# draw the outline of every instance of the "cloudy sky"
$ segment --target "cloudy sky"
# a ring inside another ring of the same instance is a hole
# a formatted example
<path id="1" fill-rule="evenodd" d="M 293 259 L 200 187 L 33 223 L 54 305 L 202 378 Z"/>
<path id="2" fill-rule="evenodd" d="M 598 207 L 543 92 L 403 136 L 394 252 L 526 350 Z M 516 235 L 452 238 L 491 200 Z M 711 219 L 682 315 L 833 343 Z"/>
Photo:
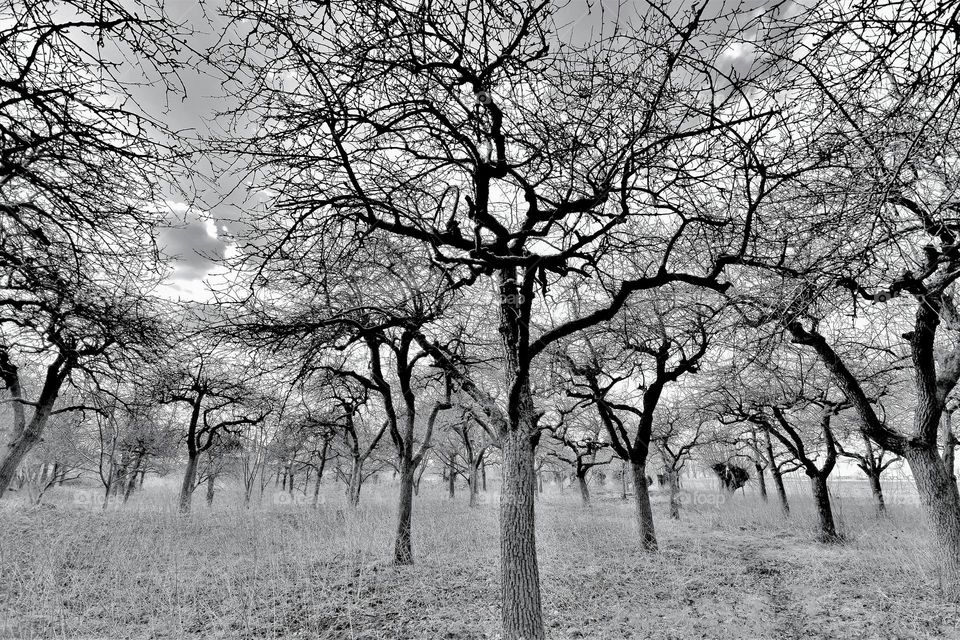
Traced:
<path id="1" fill-rule="evenodd" d="M 230 241 L 230 232 L 237 229 L 236 220 L 242 219 L 244 210 L 257 203 L 256 194 L 251 201 L 236 178 L 207 166 L 208 157 L 199 168 L 209 181 L 183 190 L 194 193 L 198 198 L 190 201 L 174 187 L 166 204 L 174 225 L 161 231 L 159 241 L 167 253 L 174 257 L 169 281 L 162 289 L 163 294 L 175 299 L 202 301 L 209 300 L 211 296 L 205 283 L 225 272 L 216 262 L 236 250 Z M 182 96 L 171 96 L 157 86 L 142 89 L 137 96 L 140 103 L 156 118 L 189 137 L 199 139 L 218 132 L 217 114 L 235 105 L 233 97 L 225 94 L 219 77 L 203 65 L 193 65 L 180 70 L 178 83 L 186 93 Z M 166 7 L 171 18 L 196 30 L 192 43 L 194 50 L 202 51 L 216 43 L 225 24 L 217 13 L 224 0 L 214 0 L 201 4 L 195 0 L 167 0 Z M 572 0 L 558 10 L 555 21 L 559 29 L 574 38 L 597 37 L 601 20 L 608 25 L 617 17 L 619 3 L 614 0 Z M 747 51 L 731 51 L 731 62 L 750 57 Z M 130 79 L 142 79 L 140 69 L 130 68 Z M 678 5 L 687 6 L 680 0 L 676 0 Z"/>

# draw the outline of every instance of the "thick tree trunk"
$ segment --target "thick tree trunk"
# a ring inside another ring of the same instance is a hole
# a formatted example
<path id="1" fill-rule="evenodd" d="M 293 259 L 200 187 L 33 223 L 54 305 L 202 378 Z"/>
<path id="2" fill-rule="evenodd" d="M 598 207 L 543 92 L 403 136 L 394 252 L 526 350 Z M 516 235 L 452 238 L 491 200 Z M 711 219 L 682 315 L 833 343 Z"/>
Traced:
<path id="1" fill-rule="evenodd" d="M 199 454 L 189 454 L 188 460 L 181 487 L 179 498 L 179 509 L 180 513 L 188 513 L 191 508 L 192 497 L 196 481 L 197 470 L 199 458 Z"/>
<path id="2" fill-rule="evenodd" d="M 886 508 L 880 480 L 880 472 L 872 472 L 867 474 L 872 494 L 874 500 L 878 515 L 884 515 L 886 512 Z"/>
<path id="3" fill-rule="evenodd" d="M 590 495 L 588 486 L 586 478 L 586 474 L 577 474 L 578 482 L 583 505 L 590 506 Z"/>
<path id="4" fill-rule="evenodd" d="M 817 513 L 819 529 L 819 539 L 823 542 L 836 542 L 839 538 L 835 528 L 826 477 L 820 475 L 810 476 L 811 484 L 815 506 Z"/>
<path id="5" fill-rule="evenodd" d="M 642 549 L 648 551 L 656 551 L 658 547 L 655 533 L 653 517 L 645 469 L 645 464 L 631 463 L 636 511 L 636 517 L 638 525 Z"/>
<path id="6" fill-rule="evenodd" d="M 526 425 L 511 430 L 502 437 L 502 485 L 500 505 L 500 535 L 503 578 L 502 589 L 504 640 L 543 640 L 545 636 L 542 617 L 540 587 L 535 534 L 534 498 L 536 491 L 536 480 L 534 468 L 534 448 Z"/>
<path id="7" fill-rule="evenodd" d="M 214 474 L 210 474 L 207 479 L 206 486 L 206 503 L 208 507 L 213 505 L 215 494 L 215 485 L 216 477 Z"/>
<path id="8" fill-rule="evenodd" d="M 931 526 L 937 551 L 940 585 L 944 595 L 950 602 L 960 602 L 960 498 L 956 484 L 947 472 L 935 448 L 925 449 L 914 448 L 906 451 L 904 455 L 913 473 L 921 501 Z"/>
<path id="9" fill-rule="evenodd" d="M 62 358 L 58 356 L 54 362 L 48 366 L 45 380 L 33 416 L 28 422 L 25 418 L 24 405 L 20 402 L 23 398 L 23 391 L 20 385 L 17 369 L 9 360 L 9 354 L 4 350 L 0 364 L 3 368 L 5 378 L 13 378 L 7 389 L 8 397 L 14 401 L 12 408 L 14 419 L 12 435 L 0 464 L 0 500 L 5 496 L 21 462 L 39 441 L 51 414 L 62 384 L 69 371 Z"/>
<path id="10" fill-rule="evenodd" d="M 39 433 L 28 427 L 24 432 L 15 437 L 8 443 L 6 454 L 0 462 L 0 499 L 5 495 L 22 461 L 40 439 Z"/>
<path id="11" fill-rule="evenodd" d="M 413 565 L 412 544 L 412 517 L 414 472 L 411 461 L 404 459 L 401 463 L 400 478 L 400 489 L 398 509 L 398 521 L 394 553 L 394 565 Z"/>

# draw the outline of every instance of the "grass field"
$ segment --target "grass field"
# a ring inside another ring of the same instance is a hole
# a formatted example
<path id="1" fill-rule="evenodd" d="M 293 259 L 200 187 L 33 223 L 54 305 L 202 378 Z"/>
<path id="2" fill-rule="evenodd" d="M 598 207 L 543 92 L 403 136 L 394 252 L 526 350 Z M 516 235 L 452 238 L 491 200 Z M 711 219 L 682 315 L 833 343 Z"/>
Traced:
<path id="1" fill-rule="evenodd" d="M 194 514 L 182 518 L 173 511 L 174 486 L 155 483 L 123 509 L 100 510 L 84 501 L 89 494 L 67 486 L 50 493 L 51 506 L 32 508 L 8 499 L 0 507 L 0 638 L 448 638 L 496 638 L 500 624 L 496 496 L 489 494 L 476 509 L 467 508 L 464 494 L 450 502 L 438 486 L 424 487 L 415 505 L 415 566 L 397 569 L 389 564 L 394 524 L 393 487 L 365 487 L 361 508 L 354 514 L 340 509 L 340 487 L 331 487 L 320 509 L 272 495 L 258 508 L 243 510 L 228 489 L 209 510 L 198 491 Z M 877 519 L 867 498 L 845 488 L 835 505 L 846 543 L 826 546 L 813 541 L 811 506 L 798 494 L 792 496 L 794 512 L 788 520 L 750 493 L 722 501 L 705 486 L 686 504 L 681 522 L 668 521 L 664 494 L 653 495 L 661 552 L 649 555 L 636 550 L 632 504 L 596 489 L 593 507 L 583 507 L 576 492 L 549 488 L 538 503 L 538 538 L 548 638 L 612 638 L 707 639 L 960 638 L 960 609 L 938 600 L 933 567 L 921 560 L 929 538 L 916 505 L 892 504 L 889 518 Z"/>

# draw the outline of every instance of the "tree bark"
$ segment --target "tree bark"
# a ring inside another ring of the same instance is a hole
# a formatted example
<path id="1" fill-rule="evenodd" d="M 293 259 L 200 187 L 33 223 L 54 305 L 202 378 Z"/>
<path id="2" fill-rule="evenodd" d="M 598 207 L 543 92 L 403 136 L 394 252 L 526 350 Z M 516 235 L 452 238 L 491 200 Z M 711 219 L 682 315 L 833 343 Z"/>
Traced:
<path id="1" fill-rule="evenodd" d="M 590 495 L 585 473 L 578 473 L 577 475 L 582 502 L 583 505 L 588 506 L 590 505 Z"/>
<path id="2" fill-rule="evenodd" d="M 470 464 L 469 493 L 469 507 L 476 507 L 478 502 L 477 498 L 479 489 L 478 485 L 479 479 L 479 472 L 478 465 L 472 463 Z"/>
<path id="3" fill-rule="evenodd" d="M 886 508 L 880 480 L 880 472 L 869 472 L 867 474 L 878 515 L 884 515 L 886 512 Z"/>
<path id="4" fill-rule="evenodd" d="M 943 463 L 950 477 L 956 481 L 955 468 L 955 455 L 956 441 L 952 429 L 952 420 L 953 410 L 944 410 L 943 415 Z"/>
<path id="5" fill-rule="evenodd" d="M 922 448 L 917 447 L 905 450 L 904 455 L 913 473 L 921 500 L 930 522 L 937 551 L 940 587 L 946 598 L 952 602 L 960 602 L 960 496 L 958 492 L 957 485 L 949 475 L 934 447 Z"/>
<path id="6" fill-rule="evenodd" d="M 455 483 L 456 475 L 453 458 L 451 456 L 448 472 L 448 496 L 451 500 L 455 498 L 455 489 L 456 491 Z"/>
<path id="7" fill-rule="evenodd" d="M 213 505 L 215 494 L 215 485 L 216 477 L 214 474 L 210 474 L 207 479 L 206 486 L 206 503 L 208 507 Z"/>
<path id="8" fill-rule="evenodd" d="M 839 540 L 833 517 L 826 477 L 819 475 L 810 476 L 811 484 L 815 505 L 817 511 L 819 530 L 819 539 L 823 542 L 834 542 Z"/>
<path id="9" fill-rule="evenodd" d="M 320 489 L 326 464 L 326 458 L 329 445 L 329 440 L 325 439 L 321 452 L 319 465 L 317 469 L 316 479 L 312 501 L 312 508 L 318 508 L 319 500 Z"/>
<path id="10" fill-rule="evenodd" d="M 39 433 L 29 428 L 22 433 L 12 439 L 7 446 L 7 452 L 0 464 L 0 499 L 5 495 L 23 459 L 32 449 L 40 439 Z"/>
<path id="11" fill-rule="evenodd" d="M 123 503 L 126 504 L 132 495 L 135 489 L 143 458 L 143 454 L 138 454 L 134 460 L 131 473 L 129 475 L 129 480 L 124 492 Z"/>
<path id="12" fill-rule="evenodd" d="M 535 534 L 534 497 L 536 491 L 534 465 L 534 449 L 527 428 L 511 429 L 502 438 L 502 487 L 500 505 L 500 526 L 501 560 L 503 573 L 502 594 L 504 636 L 510 640 L 543 640 L 545 636 L 542 618 L 540 586 Z"/>
<path id="13" fill-rule="evenodd" d="M 645 464 L 631 463 L 632 470 L 636 511 L 636 517 L 638 525 L 642 549 L 646 551 L 656 551 L 658 547 L 655 533 L 653 517 L 649 496 L 649 490 L 645 468 Z"/>
<path id="14" fill-rule="evenodd" d="M 768 430 L 764 430 L 766 445 L 766 452 L 770 465 L 771 473 L 778 496 L 781 508 L 785 515 L 790 515 L 790 508 L 783 481 L 782 475 L 776 463 L 770 434 Z"/>
<path id="15" fill-rule="evenodd" d="M 28 422 L 25 417 L 23 394 L 17 368 L 9 359 L 9 354 L 4 350 L 0 355 L 0 377 L 7 387 L 8 394 L 12 402 L 11 409 L 14 416 L 13 432 L 5 454 L 0 462 L 0 500 L 5 496 L 23 459 L 41 439 L 42 433 L 48 422 L 61 387 L 70 369 L 64 358 L 60 355 L 47 368 L 43 387 L 40 393 L 33 416 Z"/>
<path id="16" fill-rule="evenodd" d="M 680 520 L 679 488 L 679 479 L 677 471 L 671 469 L 668 473 L 669 488 L 670 494 L 669 498 L 670 514 L 670 519 Z"/>
<path id="17" fill-rule="evenodd" d="M 196 481 L 197 470 L 199 458 L 199 454 L 192 453 L 188 455 L 188 460 L 181 487 L 179 498 L 179 513 L 188 513 L 191 508 L 192 497 Z"/>
<path id="18" fill-rule="evenodd" d="M 352 467 L 351 473 L 349 477 L 346 490 L 348 506 L 355 509 L 359 504 L 360 496 L 360 492 L 362 481 L 362 462 L 358 461 L 354 461 Z"/>
<path id="19" fill-rule="evenodd" d="M 394 565 L 413 565 L 412 544 L 411 540 L 412 534 L 412 516 L 414 473 L 411 461 L 403 460 L 401 464 L 400 477 L 400 491 L 398 509 L 398 522 L 394 553 Z"/>
<path id="20" fill-rule="evenodd" d="M 765 470 L 763 465 L 759 461 L 755 461 L 755 468 L 760 495 L 764 502 L 768 502 L 768 497 L 765 476 Z"/>
<path id="21" fill-rule="evenodd" d="M 318 507 L 319 501 L 320 490 L 322 479 L 322 471 L 318 472 L 315 483 L 311 506 L 315 509 Z"/>

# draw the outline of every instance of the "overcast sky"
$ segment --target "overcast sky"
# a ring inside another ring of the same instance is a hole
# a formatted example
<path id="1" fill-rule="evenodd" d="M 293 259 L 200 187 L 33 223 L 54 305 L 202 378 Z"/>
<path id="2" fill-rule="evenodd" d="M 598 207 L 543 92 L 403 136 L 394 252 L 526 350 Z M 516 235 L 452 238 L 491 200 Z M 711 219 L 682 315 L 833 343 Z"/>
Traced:
<path id="1" fill-rule="evenodd" d="M 201 198 L 188 206 L 187 199 L 172 189 L 167 205 L 173 219 L 183 225 L 161 230 L 159 237 L 162 247 L 175 258 L 170 280 L 161 293 L 173 298 L 201 301 L 211 298 L 204 282 L 222 271 L 215 262 L 234 251 L 227 237 L 245 208 L 253 205 L 242 188 L 237 189 L 236 180 L 220 174 L 211 185 L 181 186 Z M 180 71 L 179 80 L 185 90 L 185 96 L 169 96 L 157 87 L 141 90 L 137 99 L 149 112 L 172 128 L 198 138 L 217 132 L 216 113 L 232 107 L 232 97 L 225 94 L 218 77 L 203 65 L 194 65 Z M 197 29 L 192 45 L 200 52 L 216 43 L 225 24 L 217 13 L 224 0 L 209 1 L 202 5 L 195 0 L 167 0 L 166 7 L 172 19 Z M 573 0 L 558 10 L 555 22 L 563 30 L 579 38 L 596 37 L 602 16 L 605 23 L 610 23 L 617 15 L 617 2 L 606 0 L 603 13 L 600 1 Z M 731 59 L 750 55 L 742 51 L 731 51 Z M 200 172 L 211 174 L 210 168 L 201 159 Z M 136 77 L 139 70 L 130 68 L 130 77 Z M 233 192 L 224 201 L 220 201 L 225 192 Z M 676 4 L 690 5 L 679 0 Z"/>

